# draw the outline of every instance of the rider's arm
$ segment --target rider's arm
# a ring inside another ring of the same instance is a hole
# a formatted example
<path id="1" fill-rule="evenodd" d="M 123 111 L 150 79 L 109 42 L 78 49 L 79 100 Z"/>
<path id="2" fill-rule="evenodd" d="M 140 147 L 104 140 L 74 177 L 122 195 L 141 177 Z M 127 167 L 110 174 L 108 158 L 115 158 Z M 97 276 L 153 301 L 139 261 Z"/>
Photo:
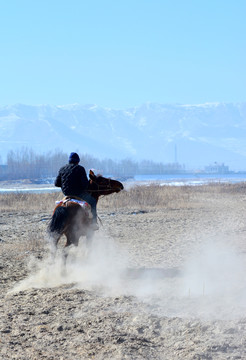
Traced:
<path id="1" fill-rule="evenodd" d="M 80 178 L 81 184 L 84 190 L 87 189 L 89 182 L 85 169 L 83 166 L 80 166 Z"/>
<path id="2" fill-rule="evenodd" d="M 54 183 L 55 186 L 57 187 L 61 187 L 61 177 L 60 170 L 59 172 Z"/>

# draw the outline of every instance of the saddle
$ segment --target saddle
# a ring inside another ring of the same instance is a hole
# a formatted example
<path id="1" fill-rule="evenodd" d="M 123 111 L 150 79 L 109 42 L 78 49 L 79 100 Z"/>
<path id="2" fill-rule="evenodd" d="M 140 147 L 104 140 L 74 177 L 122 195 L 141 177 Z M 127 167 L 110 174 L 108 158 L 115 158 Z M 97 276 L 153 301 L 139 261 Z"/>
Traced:
<path id="1" fill-rule="evenodd" d="M 90 218 L 94 217 L 92 215 L 91 208 L 90 204 L 85 201 L 82 199 L 76 196 L 65 196 L 62 200 L 56 201 L 56 204 L 59 205 L 67 206 L 69 201 L 70 202 L 75 203 L 81 206 L 86 212 L 89 218 Z"/>

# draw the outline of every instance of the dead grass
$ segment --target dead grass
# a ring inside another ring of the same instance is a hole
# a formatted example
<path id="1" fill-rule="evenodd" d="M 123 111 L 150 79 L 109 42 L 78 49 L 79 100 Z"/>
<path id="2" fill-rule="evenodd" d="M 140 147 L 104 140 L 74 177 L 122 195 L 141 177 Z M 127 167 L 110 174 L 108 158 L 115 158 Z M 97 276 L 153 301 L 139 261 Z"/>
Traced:
<path id="1" fill-rule="evenodd" d="M 55 206 L 55 201 L 61 199 L 62 197 L 61 193 L 50 193 L 36 194 L 16 192 L 17 193 L 4 194 L 0 194 L 0 212 L 17 211 L 25 211 L 29 212 L 46 211 L 50 212 Z"/>
<path id="2" fill-rule="evenodd" d="M 143 186 L 135 186 L 128 190 L 117 194 L 113 194 L 109 196 L 101 197 L 99 201 L 98 208 L 103 209 L 117 210 L 127 208 L 141 209 L 176 208 L 186 208 L 190 206 L 195 206 L 205 199 L 214 201 L 222 196 L 231 196 L 229 195 L 240 196 L 246 194 L 246 183 L 233 184 L 213 183 L 208 185 L 196 186 L 161 186 L 157 185 Z M 17 193 L 11 194 L 0 194 L 0 211 L 3 212 L 17 211 L 38 212 L 38 211 L 52 213 L 55 206 L 55 201 L 61 199 L 63 196 L 61 192 L 57 193 L 45 193 L 41 194 L 21 193 Z"/>
<path id="3" fill-rule="evenodd" d="M 246 194 L 246 183 L 233 184 L 211 183 L 212 184 L 197 186 L 161 186 L 157 185 L 143 186 L 135 186 L 128 191 L 124 191 L 120 193 L 100 199 L 99 206 L 105 209 L 109 208 L 110 209 L 133 208 L 141 209 L 176 208 L 180 209 L 184 208 L 200 206 L 201 202 L 208 201 L 214 201 L 218 200 L 222 197 L 239 196 Z"/>
<path id="4" fill-rule="evenodd" d="M 133 208 L 138 209 L 155 208 L 159 208 L 172 206 L 176 206 L 175 204 L 179 203 L 179 205 L 189 203 L 190 193 L 189 189 L 184 190 L 183 188 L 179 187 L 151 185 L 152 186 L 137 186 L 133 187 L 129 190 L 100 199 L 100 207 L 112 209 Z"/>

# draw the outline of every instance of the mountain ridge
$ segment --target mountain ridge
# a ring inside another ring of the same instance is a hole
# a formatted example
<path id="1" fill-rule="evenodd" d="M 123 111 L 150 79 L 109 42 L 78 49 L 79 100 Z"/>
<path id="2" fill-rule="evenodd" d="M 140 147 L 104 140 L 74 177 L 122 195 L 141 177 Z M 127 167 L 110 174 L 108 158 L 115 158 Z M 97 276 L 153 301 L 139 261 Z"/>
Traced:
<path id="1" fill-rule="evenodd" d="M 209 103 L 192 105 L 148 103 L 142 105 L 121 110 L 101 107 L 94 104 L 84 105 L 77 104 L 65 105 L 31 105 L 19 104 L 0 107 L 0 146 L 2 162 L 6 159 L 7 153 L 11 150 L 16 150 L 22 147 L 28 147 L 39 153 L 60 149 L 66 152 L 76 151 L 89 154 L 100 159 L 109 158 L 114 160 L 128 158 L 138 161 L 145 159 L 163 163 L 178 162 L 188 167 L 202 167 L 214 162 L 224 162 L 234 170 L 245 168 L 246 160 L 246 102 L 241 103 Z"/>

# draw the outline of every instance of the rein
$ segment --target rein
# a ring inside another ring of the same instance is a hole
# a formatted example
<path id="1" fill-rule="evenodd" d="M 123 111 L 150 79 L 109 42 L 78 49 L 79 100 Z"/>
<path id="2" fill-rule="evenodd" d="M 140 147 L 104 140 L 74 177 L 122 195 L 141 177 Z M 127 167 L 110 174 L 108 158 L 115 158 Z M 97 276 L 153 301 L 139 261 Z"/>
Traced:
<path id="1" fill-rule="evenodd" d="M 91 192 L 101 192 L 105 191 L 114 190 L 114 188 L 110 186 L 110 179 L 106 179 L 108 180 L 108 185 L 102 185 L 102 187 L 106 187 L 104 189 L 100 189 L 100 185 L 95 182 L 96 181 L 90 180 L 90 181 L 95 184 L 98 188 L 97 190 L 88 190 Z"/>

